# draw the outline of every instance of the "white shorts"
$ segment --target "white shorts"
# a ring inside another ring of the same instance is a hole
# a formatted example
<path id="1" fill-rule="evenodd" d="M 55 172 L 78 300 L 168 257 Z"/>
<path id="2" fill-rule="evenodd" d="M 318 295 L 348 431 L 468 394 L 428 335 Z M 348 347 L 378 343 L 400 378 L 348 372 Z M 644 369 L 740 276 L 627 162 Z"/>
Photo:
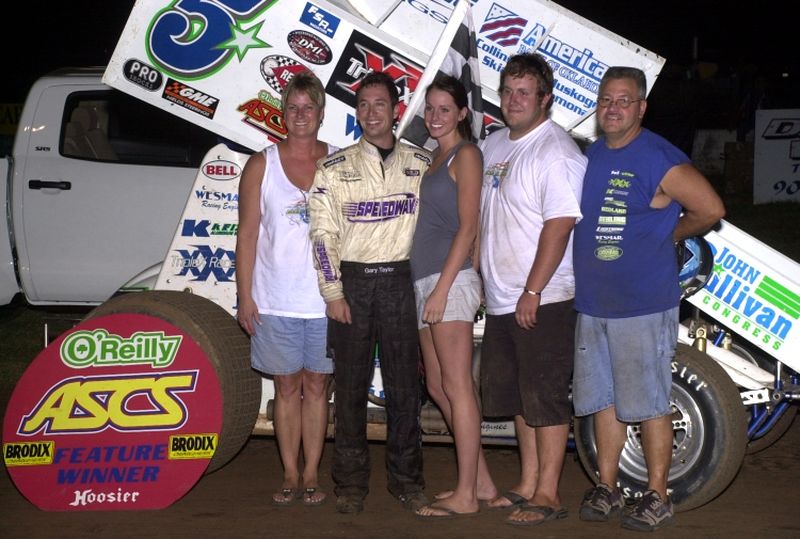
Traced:
<path id="1" fill-rule="evenodd" d="M 467 268 L 459 272 L 450 288 L 442 321 L 465 321 L 474 322 L 475 316 L 480 306 L 482 282 L 480 277 L 473 268 Z M 416 299 L 418 328 L 422 329 L 429 326 L 422 319 L 425 303 L 428 297 L 436 285 L 441 274 L 437 273 L 414 281 L 414 288 Z"/>

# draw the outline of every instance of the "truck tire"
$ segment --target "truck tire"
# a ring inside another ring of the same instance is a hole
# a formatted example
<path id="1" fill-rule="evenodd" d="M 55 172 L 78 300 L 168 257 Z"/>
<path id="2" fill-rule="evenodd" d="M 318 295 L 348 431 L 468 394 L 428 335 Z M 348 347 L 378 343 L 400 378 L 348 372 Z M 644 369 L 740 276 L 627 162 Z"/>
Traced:
<path id="1" fill-rule="evenodd" d="M 196 341 L 214 367 L 220 386 L 223 404 L 221 429 L 217 448 L 205 473 L 211 473 L 228 463 L 243 447 L 253 430 L 259 410 L 261 395 L 261 380 L 259 375 L 251 369 L 249 340 L 235 319 L 224 309 L 210 300 L 187 292 L 159 290 L 124 294 L 112 298 L 88 313 L 86 320 L 108 315 L 129 313 L 145 315 L 161 319 L 179 328 Z"/>
<path id="2" fill-rule="evenodd" d="M 676 511 L 686 511 L 703 505 L 721 494 L 734 479 L 743 461 L 747 443 L 746 434 L 747 416 L 736 386 L 722 368 L 707 355 L 687 345 L 679 344 L 672 365 L 673 378 L 671 400 L 674 435 L 672 465 L 670 470 L 668 487 Z M 620 488 L 626 498 L 639 498 L 647 488 L 647 469 L 641 446 L 640 428 L 638 424 L 627 427 L 628 438 L 622 452 L 618 480 Z M 577 453 L 583 467 L 594 481 L 598 481 L 597 453 L 592 416 L 575 418 L 575 440 Z"/>

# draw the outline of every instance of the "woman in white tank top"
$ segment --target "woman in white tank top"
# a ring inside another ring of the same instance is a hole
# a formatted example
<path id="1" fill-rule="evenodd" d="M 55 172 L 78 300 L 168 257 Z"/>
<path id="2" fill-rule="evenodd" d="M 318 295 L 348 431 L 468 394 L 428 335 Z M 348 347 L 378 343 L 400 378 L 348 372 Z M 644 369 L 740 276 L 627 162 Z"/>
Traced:
<path id="1" fill-rule="evenodd" d="M 283 483 L 271 498 L 274 505 L 289 505 L 300 499 L 304 505 L 320 505 L 326 497 L 318 483 L 318 472 L 327 426 L 328 388 L 333 366 L 327 354 L 325 305 L 319 292 L 311 257 L 306 200 L 316 169 L 316 161 L 335 149 L 316 138 L 324 115 L 325 92 L 319 80 L 309 71 L 296 74 L 289 82 L 282 96 L 283 113 L 287 134 L 286 139 L 250 157 L 245 166 L 239 188 L 239 223 L 236 256 L 239 323 L 251 337 L 251 361 L 254 368 L 273 377 L 275 386 L 275 431 L 284 468 Z M 299 457 L 302 446 L 304 467 L 300 470 Z"/>

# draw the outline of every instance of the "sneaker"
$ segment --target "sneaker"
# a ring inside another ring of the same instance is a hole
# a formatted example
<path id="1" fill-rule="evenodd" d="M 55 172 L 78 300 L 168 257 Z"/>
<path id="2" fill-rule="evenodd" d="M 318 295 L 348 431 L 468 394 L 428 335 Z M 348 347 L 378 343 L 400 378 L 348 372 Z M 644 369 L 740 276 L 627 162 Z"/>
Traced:
<path id="1" fill-rule="evenodd" d="M 668 497 L 665 503 L 656 491 L 648 490 L 636 504 L 629 513 L 624 516 L 622 520 L 622 527 L 628 529 L 640 531 L 653 531 L 672 523 L 674 515 L 673 505 Z"/>
<path id="2" fill-rule="evenodd" d="M 580 520 L 589 521 L 605 522 L 620 515 L 624 506 L 624 501 L 618 489 L 612 489 L 604 483 L 600 483 L 591 489 L 587 490 L 581 505 L 579 515 Z"/>
<path id="3" fill-rule="evenodd" d="M 419 491 L 398 496 L 398 500 L 402 503 L 404 509 L 414 512 L 429 504 L 429 501 L 423 492 Z"/>
<path id="4" fill-rule="evenodd" d="M 344 514 L 356 514 L 363 511 L 364 505 L 363 499 L 361 497 L 353 495 L 342 495 L 337 497 L 336 508 L 336 512 Z"/>

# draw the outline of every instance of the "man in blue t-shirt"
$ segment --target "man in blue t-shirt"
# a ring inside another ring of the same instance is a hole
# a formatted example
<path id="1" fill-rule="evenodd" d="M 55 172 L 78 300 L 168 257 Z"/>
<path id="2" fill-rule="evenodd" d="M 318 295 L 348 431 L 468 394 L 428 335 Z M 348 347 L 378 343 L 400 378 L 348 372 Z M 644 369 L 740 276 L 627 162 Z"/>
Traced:
<path id="1" fill-rule="evenodd" d="M 670 413 L 671 363 L 676 349 L 680 293 L 675 242 L 705 232 L 724 216 L 724 205 L 707 180 L 690 163 L 686 155 L 663 138 L 640 126 L 646 109 L 646 77 L 640 69 L 629 67 L 610 67 L 602 79 L 598 96 L 597 119 L 603 135 L 587 149 L 588 164 L 584 180 L 581 205 L 582 219 L 574 229 L 575 306 L 578 312 L 573 383 L 573 402 L 576 416 L 594 415 L 600 483 L 587 492 L 580 510 L 581 520 L 604 521 L 621 514 L 624 503 L 616 484 L 628 423 L 641 423 L 642 445 L 648 468 L 648 489 L 634 508 L 622 518 L 622 527 L 649 532 L 673 521 L 673 506 L 667 495 L 667 479 L 671 463 L 673 435 Z"/>

